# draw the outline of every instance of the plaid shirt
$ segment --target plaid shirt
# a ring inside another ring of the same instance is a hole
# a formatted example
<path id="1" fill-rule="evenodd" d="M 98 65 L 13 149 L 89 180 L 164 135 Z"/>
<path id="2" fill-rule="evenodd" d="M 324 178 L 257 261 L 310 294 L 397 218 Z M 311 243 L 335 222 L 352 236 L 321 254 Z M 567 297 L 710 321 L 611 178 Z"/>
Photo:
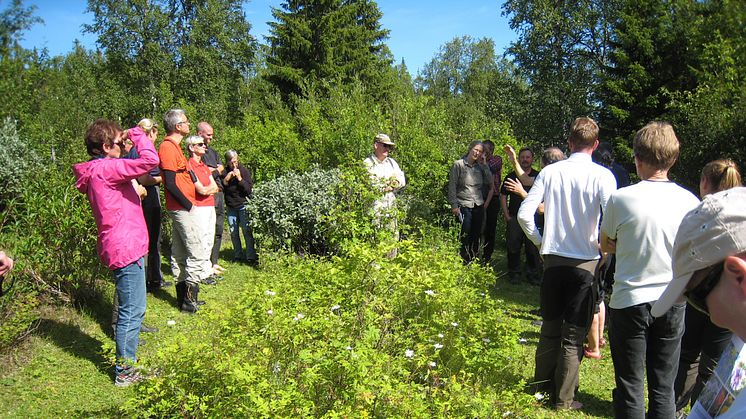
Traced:
<path id="1" fill-rule="evenodd" d="M 502 176 L 501 176 L 503 164 L 501 156 L 493 155 L 487 162 L 490 171 L 493 175 L 494 179 L 494 195 L 497 196 L 500 192 Z"/>

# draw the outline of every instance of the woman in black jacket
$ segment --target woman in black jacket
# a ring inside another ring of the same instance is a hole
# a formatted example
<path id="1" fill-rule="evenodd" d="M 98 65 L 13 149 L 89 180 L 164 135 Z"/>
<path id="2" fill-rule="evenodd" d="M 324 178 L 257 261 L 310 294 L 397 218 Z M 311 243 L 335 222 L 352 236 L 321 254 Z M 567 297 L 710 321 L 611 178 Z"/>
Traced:
<path id="1" fill-rule="evenodd" d="M 229 229 L 234 250 L 234 261 L 247 263 L 253 266 L 258 265 L 258 256 L 255 249 L 254 240 L 246 209 L 247 199 L 251 196 L 253 184 L 249 170 L 239 163 L 237 151 L 230 150 L 225 153 L 225 162 L 226 174 L 223 179 L 225 203 L 227 210 Z M 242 246 L 239 230 L 242 230 L 246 247 L 245 252 Z"/>

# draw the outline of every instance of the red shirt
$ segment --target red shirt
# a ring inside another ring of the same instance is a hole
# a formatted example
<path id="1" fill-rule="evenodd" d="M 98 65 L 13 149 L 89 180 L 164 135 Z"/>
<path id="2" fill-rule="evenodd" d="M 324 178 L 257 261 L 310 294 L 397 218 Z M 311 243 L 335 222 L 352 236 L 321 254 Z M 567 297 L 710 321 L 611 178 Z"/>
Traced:
<path id="1" fill-rule="evenodd" d="M 195 204 L 195 188 L 187 169 L 187 161 L 179 145 L 171 137 L 166 137 L 160 147 L 158 153 L 160 161 L 160 167 L 162 171 L 169 170 L 176 173 L 176 185 L 189 201 Z M 185 210 L 168 191 L 165 187 L 166 206 L 167 210 Z"/>
<path id="2" fill-rule="evenodd" d="M 194 158 L 190 158 L 187 163 L 187 169 L 193 171 L 202 185 L 207 187 L 210 183 L 210 179 L 212 178 L 210 168 L 201 161 L 197 162 Z M 201 195 L 195 191 L 195 200 L 191 201 L 197 206 L 207 206 L 214 207 L 215 205 L 214 195 Z"/>

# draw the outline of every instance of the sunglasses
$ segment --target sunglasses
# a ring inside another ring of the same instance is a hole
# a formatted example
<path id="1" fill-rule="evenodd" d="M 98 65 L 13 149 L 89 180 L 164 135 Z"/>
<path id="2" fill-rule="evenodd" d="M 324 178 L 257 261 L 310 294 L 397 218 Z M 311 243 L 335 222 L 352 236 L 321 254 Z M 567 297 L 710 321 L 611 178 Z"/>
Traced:
<path id="1" fill-rule="evenodd" d="M 688 303 L 694 308 L 703 313 L 709 316 L 709 310 L 706 302 L 706 298 L 715 287 L 719 281 L 724 269 L 724 261 L 710 267 L 709 270 L 703 279 L 695 286 L 691 289 L 685 291 L 684 294 Z"/>
<path id="2" fill-rule="evenodd" d="M 191 145 L 196 146 L 202 147 L 206 146 L 205 143 L 195 143 Z"/>
<path id="3" fill-rule="evenodd" d="M 393 146 L 389 144 L 385 144 L 380 142 L 377 143 L 381 145 L 385 148 L 391 150 L 389 149 L 393 149 Z"/>

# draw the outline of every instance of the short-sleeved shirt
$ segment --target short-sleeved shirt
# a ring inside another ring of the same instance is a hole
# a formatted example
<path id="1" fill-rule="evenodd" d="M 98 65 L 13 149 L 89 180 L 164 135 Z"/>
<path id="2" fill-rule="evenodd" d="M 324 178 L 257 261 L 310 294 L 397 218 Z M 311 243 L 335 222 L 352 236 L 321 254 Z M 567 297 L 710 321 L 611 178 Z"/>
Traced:
<path id="1" fill-rule="evenodd" d="M 517 214 L 521 204 L 523 202 L 523 198 L 517 194 L 511 192 L 506 188 L 505 183 L 506 179 L 511 179 L 519 181 L 517 174 L 513 171 L 506 176 L 499 193 L 508 197 L 508 211 L 509 215 L 515 217 Z M 537 176 L 539 172 L 531 168 L 527 175 L 533 178 Z M 530 185 L 525 185 L 521 184 L 527 193 L 530 191 L 531 187 Z"/>
<path id="2" fill-rule="evenodd" d="M 211 172 L 209 167 L 203 162 L 198 162 L 194 159 L 189 159 L 187 163 L 187 169 L 193 171 L 202 185 L 207 186 L 210 184 Z M 215 206 L 214 195 L 204 195 L 200 194 L 195 191 L 195 200 L 192 202 L 197 206 Z"/>
<path id="3" fill-rule="evenodd" d="M 187 160 L 178 144 L 168 137 L 166 137 L 160 147 L 158 153 L 160 160 L 160 167 L 162 171 L 168 170 L 176 173 L 175 179 L 177 188 L 182 192 L 189 201 L 195 204 L 195 188 L 187 169 Z M 180 210 L 185 210 L 170 193 L 166 187 L 165 192 L 166 204 L 167 210 L 173 211 Z"/>
<path id="4" fill-rule="evenodd" d="M 210 169 L 217 169 L 220 164 L 220 159 L 216 150 L 211 147 L 207 147 L 205 154 L 202 158 L 202 162 L 210 168 Z M 221 179 L 221 174 L 216 170 L 214 172 L 211 170 L 212 175 L 216 182 L 218 186 L 220 191 L 223 191 L 223 185 Z"/>

